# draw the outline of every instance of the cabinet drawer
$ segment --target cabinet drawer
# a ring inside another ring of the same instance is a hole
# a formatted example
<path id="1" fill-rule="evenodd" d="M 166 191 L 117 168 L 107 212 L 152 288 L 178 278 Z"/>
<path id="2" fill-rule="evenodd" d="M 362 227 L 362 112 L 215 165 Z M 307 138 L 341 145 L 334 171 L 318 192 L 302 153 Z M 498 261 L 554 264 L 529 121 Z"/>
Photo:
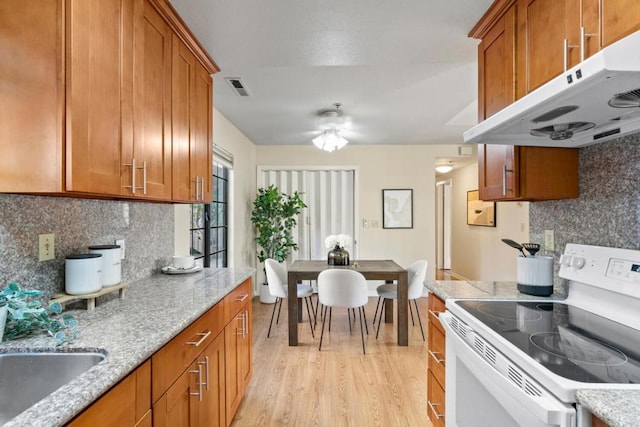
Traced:
<path id="1" fill-rule="evenodd" d="M 433 293 L 429 293 L 428 302 L 428 308 L 429 312 L 428 314 L 429 324 L 433 324 L 438 330 L 444 334 L 444 329 L 439 320 L 437 314 L 446 310 L 444 301 L 442 300 Z"/>
<path id="2" fill-rule="evenodd" d="M 427 409 L 429 418 L 431 421 L 434 427 L 445 427 L 445 391 L 438 383 L 429 370 L 428 379 L 428 407 Z"/>
<path id="3" fill-rule="evenodd" d="M 218 303 L 189 326 L 152 356 L 152 392 L 153 402 L 156 402 L 169 387 L 195 360 L 202 351 L 209 345 L 225 326 L 223 319 L 224 311 L 224 303 Z"/>
<path id="4" fill-rule="evenodd" d="M 245 304 L 251 300 L 251 279 L 248 279 L 230 293 L 224 298 L 224 314 L 225 324 L 230 322 L 240 311 Z"/>
<path id="5" fill-rule="evenodd" d="M 434 324 L 430 322 L 429 325 L 428 335 L 429 339 L 428 348 L 428 368 L 439 383 L 444 389 L 445 385 L 445 336 L 441 331 L 436 328 Z"/>

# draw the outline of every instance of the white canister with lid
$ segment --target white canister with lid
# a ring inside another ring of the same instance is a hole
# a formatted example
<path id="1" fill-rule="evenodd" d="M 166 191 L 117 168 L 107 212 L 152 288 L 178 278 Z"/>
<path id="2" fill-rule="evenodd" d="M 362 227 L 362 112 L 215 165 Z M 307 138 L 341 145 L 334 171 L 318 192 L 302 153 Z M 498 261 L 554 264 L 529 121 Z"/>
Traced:
<path id="1" fill-rule="evenodd" d="M 80 295 L 89 294 L 100 290 L 102 286 L 101 281 L 101 276 L 102 254 L 82 254 L 68 255 L 65 260 L 65 290 L 67 294 L 74 295 Z"/>
<path id="2" fill-rule="evenodd" d="M 121 282 L 121 253 L 119 245 L 96 245 L 88 247 L 90 253 L 98 254 L 102 254 L 102 262 L 101 283 L 102 287 L 107 287 L 116 285 Z"/>

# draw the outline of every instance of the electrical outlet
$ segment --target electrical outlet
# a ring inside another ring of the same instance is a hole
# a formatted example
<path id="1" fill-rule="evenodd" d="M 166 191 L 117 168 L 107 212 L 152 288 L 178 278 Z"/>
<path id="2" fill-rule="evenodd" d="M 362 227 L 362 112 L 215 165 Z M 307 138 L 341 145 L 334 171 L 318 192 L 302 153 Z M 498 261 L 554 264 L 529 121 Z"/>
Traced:
<path id="1" fill-rule="evenodd" d="M 40 234 L 39 237 L 39 261 L 44 261 L 51 260 L 55 258 L 55 253 L 54 234 Z"/>
<path id="2" fill-rule="evenodd" d="M 120 246 L 120 253 L 121 259 L 125 259 L 125 240 L 123 239 L 117 239 L 119 240 L 115 240 L 115 244 Z"/>
<path id="3" fill-rule="evenodd" d="M 552 230 L 545 230 L 544 233 L 544 240 L 545 250 L 549 251 L 553 251 L 555 250 L 554 231 Z"/>

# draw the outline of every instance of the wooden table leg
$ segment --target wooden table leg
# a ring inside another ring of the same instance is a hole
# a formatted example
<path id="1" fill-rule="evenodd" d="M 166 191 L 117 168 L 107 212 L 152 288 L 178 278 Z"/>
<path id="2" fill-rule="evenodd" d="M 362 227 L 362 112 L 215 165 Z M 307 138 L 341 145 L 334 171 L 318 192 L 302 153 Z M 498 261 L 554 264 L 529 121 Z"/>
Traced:
<path id="1" fill-rule="evenodd" d="M 288 272 L 288 312 L 289 346 L 298 346 L 298 324 L 297 319 L 299 311 L 298 310 L 297 285 L 297 273 Z"/>
<path id="2" fill-rule="evenodd" d="M 397 327 L 398 345 L 403 346 L 408 346 L 408 273 L 405 271 L 400 273 L 398 279 L 398 316 Z"/>
<path id="3" fill-rule="evenodd" d="M 387 299 L 383 301 L 385 305 L 384 307 L 385 317 L 384 321 L 386 322 L 384 323 L 393 323 L 393 299 Z M 385 284 L 393 284 L 393 280 L 387 280 L 386 279 Z"/>
<path id="4" fill-rule="evenodd" d="M 297 309 L 298 313 L 297 314 L 297 319 L 298 323 L 302 323 L 303 321 L 303 316 L 302 299 L 300 298 L 296 298 L 297 302 L 298 300 Z"/>

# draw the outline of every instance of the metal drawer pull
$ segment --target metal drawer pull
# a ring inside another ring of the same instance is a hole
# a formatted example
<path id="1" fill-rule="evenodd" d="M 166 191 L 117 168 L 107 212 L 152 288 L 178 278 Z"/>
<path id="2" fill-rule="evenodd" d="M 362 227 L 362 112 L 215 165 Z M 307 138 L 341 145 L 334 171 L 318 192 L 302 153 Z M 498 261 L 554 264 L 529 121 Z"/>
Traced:
<path id="1" fill-rule="evenodd" d="M 202 402 L 202 390 L 201 371 L 200 366 L 198 366 L 198 369 L 189 371 L 191 373 L 197 374 L 198 375 L 197 384 L 198 388 L 198 392 L 195 393 L 191 392 L 190 393 L 191 396 L 198 396 L 198 400 Z"/>
<path id="2" fill-rule="evenodd" d="M 435 416 L 438 421 L 446 416 L 444 414 L 440 414 L 436 411 L 435 407 L 437 406 L 441 406 L 441 404 L 433 403 L 432 402 L 428 400 L 428 405 L 431 410 Z"/>
<path id="3" fill-rule="evenodd" d="M 195 335 L 201 336 L 200 340 L 199 340 L 196 342 L 191 341 L 186 343 L 187 344 L 195 346 L 193 347 L 197 347 L 199 346 L 210 336 L 212 332 L 210 331 L 205 332 L 207 333 L 198 333 Z"/>
<path id="4" fill-rule="evenodd" d="M 442 354 L 438 352 L 434 352 L 430 350 L 428 350 L 428 352 L 438 364 L 443 364 L 441 363 L 445 362 L 445 359 L 440 359 L 435 355 L 438 354 Z"/>
<path id="5" fill-rule="evenodd" d="M 146 195 L 147 193 L 147 174 L 146 161 L 143 161 L 143 165 L 142 169 L 143 173 L 143 187 L 142 185 L 143 194 Z"/>
<path id="6" fill-rule="evenodd" d="M 507 190 L 507 182 L 506 178 L 507 172 L 513 173 L 512 172 L 514 171 L 511 169 L 507 169 L 507 165 L 503 165 L 502 181 L 503 185 L 502 190 L 502 195 L 505 196 L 506 196 Z"/>
<path id="7" fill-rule="evenodd" d="M 437 318 L 439 318 L 439 313 L 433 310 L 428 310 L 431 315 Z"/>
<path id="8" fill-rule="evenodd" d="M 243 296 L 236 298 L 235 302 L 242 302 L 248 298 L 249 294 L 244 294 Z"/>
<path id="9" fill-rule="evenodd" d="M 204 366 L 205 368 L 205 378 L 204 387 L 205 385 L 207 392 L 209 389 L 209 358 L 207 355 L 204 362 L 197 362 L 199 366 Z"/>

